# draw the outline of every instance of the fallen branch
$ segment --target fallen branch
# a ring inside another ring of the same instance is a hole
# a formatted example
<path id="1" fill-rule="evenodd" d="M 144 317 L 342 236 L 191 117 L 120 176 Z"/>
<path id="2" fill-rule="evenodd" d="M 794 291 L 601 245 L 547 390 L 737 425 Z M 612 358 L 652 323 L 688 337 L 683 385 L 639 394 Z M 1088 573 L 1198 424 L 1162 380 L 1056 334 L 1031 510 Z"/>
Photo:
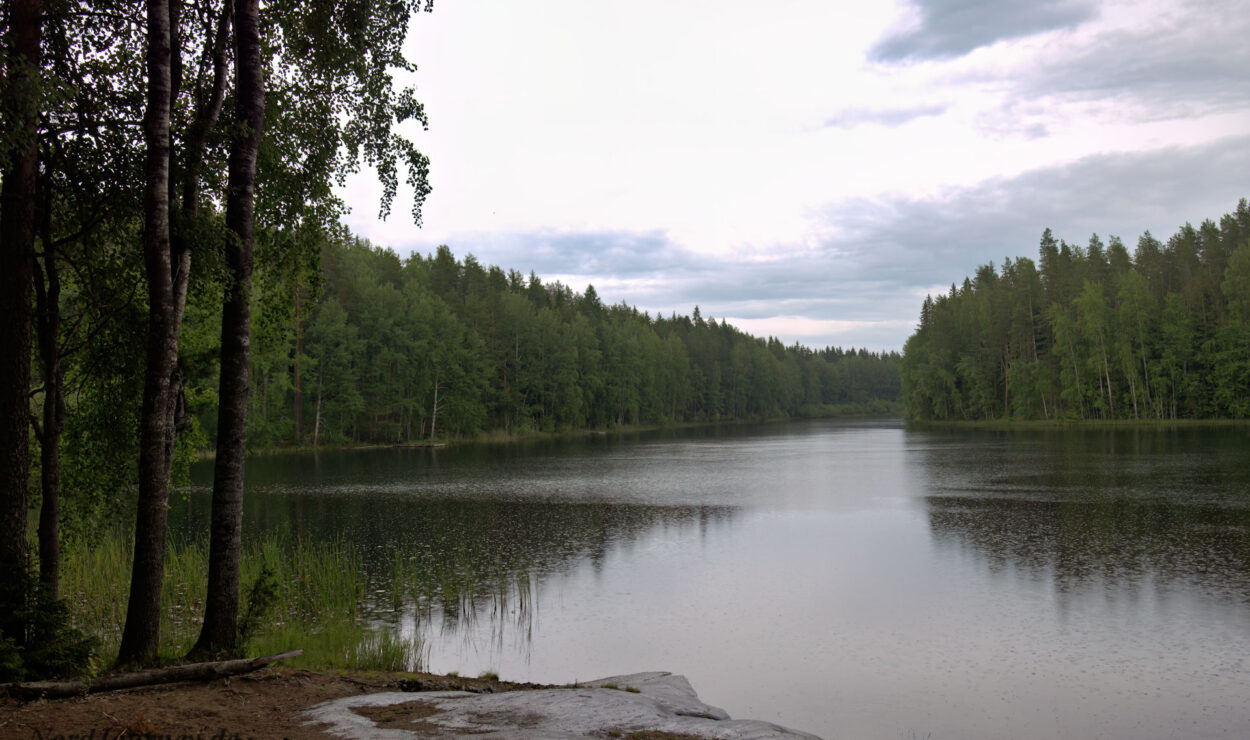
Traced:
<path id="1" fill-rule="evenodd" d="M 0 687 L 7 696 L 23 700 L 42 698 L 52 699 L 152 685 L 185 681 L 208 681 L 223 677 L 248 673 L 279 661 L 301 655 L 302 648 L 289 652 L 263 657 L 196 663 L 104 676 L 87 681 L 47 681 L 6 684 Z"/>

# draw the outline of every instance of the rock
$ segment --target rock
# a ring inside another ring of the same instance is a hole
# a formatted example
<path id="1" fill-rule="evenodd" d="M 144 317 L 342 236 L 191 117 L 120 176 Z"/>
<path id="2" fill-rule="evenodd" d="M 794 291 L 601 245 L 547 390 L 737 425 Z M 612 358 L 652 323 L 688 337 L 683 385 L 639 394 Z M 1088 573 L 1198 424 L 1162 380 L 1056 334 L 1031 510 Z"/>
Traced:
<path id="1" fill-rule="evenodd" d="M 705 704 L 700 700 L 692 686 L 684 676 L 663 672 L 645 672 L 595 680 L 584 684 L 591 687 L 613 687 L 625 689 L 633 689 L 656 700 L 662 709 L 676 715 L 703 718 L 721 721 L 730 719 L 729 715 L 722 709 Z"/>
<path id="2" fill-rule="evenodd" d="M 458 691 L 411 693 L 390 692 L 343 698 L 320 704 L 304 712 L 309 724 L 325 724 L 329 733 L 346 738 L 393 740 L 416 738 L 451 738 L 468 734 L 484 738 L 546 739 L 627 736 L 630 732 L 652 731 L 726 740 L 762 740 L 774 738 L 811 738 L 815 736 L 758 720 L 732 720 L 723 710 L 703 703 L 685 677 L 661 671 L 603 678 L 573 687 L 480 694 Z"/>

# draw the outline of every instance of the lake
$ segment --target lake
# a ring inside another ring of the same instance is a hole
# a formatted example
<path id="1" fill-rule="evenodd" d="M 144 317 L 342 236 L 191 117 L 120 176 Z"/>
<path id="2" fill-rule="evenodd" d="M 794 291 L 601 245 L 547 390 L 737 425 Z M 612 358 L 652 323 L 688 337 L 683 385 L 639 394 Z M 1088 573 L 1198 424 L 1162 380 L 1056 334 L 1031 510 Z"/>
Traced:
<path id="1" fill-rule="evenodd" d="M 812 421 L 426 449 L 393 449 L 259 457 L 248 460 L 245 537 L 274 533 L 347 540 L 359 548 L 371 578 L 371 617 L 406 635 L 424 635 L 428 670 L 474 675 L 489 669 L 509 680 L 561 683 L 650 669 L 686 674 L 703 699 L 741 717 L 768 720 L 831 738 L 1241 738 L 1250 736 L 1250 430 L 1242 428 L 1151 430 L 912 430 L 895 421 Z M 197 466 L 191 496 L 170 513 L 174 532 L 205 531 L 210 468 Z"/>

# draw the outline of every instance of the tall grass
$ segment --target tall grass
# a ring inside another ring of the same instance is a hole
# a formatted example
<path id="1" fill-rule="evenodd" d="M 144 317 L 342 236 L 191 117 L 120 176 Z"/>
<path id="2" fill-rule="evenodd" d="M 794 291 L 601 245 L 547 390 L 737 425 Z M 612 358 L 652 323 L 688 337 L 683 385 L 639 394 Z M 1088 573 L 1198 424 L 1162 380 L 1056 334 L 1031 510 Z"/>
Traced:
<path id="1" fill-rule="evenodd" d="M 303 647 L 304 655 L 289 664 L 294 666 L 367 670 L 410 671 L 421 669 L 424 647 L 419 636 L 406 638 L 373 628 L 361 614 L 366 591 L 365 578 L 358 555 L 345 541 L 291 543 L 272 537 L 245 547 L 241 563 L 241 614 L 261 606 L 248 601 L 263 590 L 252 587 L 265 578 L 270 587 L 262 612 L 255 615 L 256 626 L 243 648 L 248 655 L 265 655 Z M 97 668 L 108 666 L 116 656 L 124 623 L 131 566 L 131 539 L 126 534 L 106 532 L 95 542 L 70 541 L 63 550 L 62 591 L 76 627 L 100 640 Z M 163 588 L 160 659 L 173 661 L 186 654 L 197 639 L 205 603 L 208 554 L 206 541 L 172 542 L 166 557 Z"/>

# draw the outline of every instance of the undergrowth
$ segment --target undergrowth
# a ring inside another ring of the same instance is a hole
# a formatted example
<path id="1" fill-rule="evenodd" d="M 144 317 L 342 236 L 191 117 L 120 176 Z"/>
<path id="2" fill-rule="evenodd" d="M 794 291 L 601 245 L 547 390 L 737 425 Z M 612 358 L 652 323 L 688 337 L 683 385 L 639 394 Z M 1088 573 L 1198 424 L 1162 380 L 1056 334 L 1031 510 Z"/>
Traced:
<path id="1" fill-rule="evenodd" d="M 345 541 L 289 543 L 273 537 L 244 547 L 241 562 L 240 646 L 243 654 L 255 656 L 273 654 L 303 648 L 303 655 L 285 664 L 297 667 L 365 670 L 410 671 L 421 669 L 423 647 L 420 637 L 405 638 L 371 626 L 362 613 L 366 581 L 358 555 Z M 68 542 L 63 550 L 62 593 L 73 625 L 98 642 L 93 668 L 95 673 L 111 665 L 120 644 L 129 588 L 131 543 L 127 536 L 110 532 L 94 542 Z M 178 662 L 190 650 L 198 637 L 207 588 L 208 545 L 205 541 L 172 542 L 166 556 L 162 603 L 160 662 Z"/>

